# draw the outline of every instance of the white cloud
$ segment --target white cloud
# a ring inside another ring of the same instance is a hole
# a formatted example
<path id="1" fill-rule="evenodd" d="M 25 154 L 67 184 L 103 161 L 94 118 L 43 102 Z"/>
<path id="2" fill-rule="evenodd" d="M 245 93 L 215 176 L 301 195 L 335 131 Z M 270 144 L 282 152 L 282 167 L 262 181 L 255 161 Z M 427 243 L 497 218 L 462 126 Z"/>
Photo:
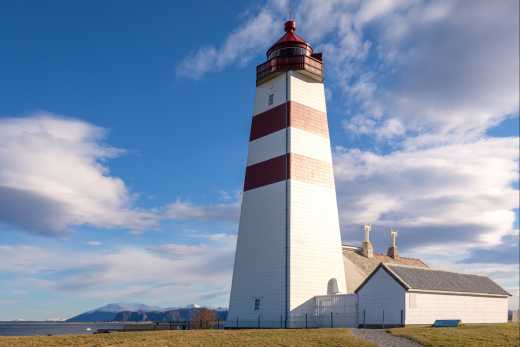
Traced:
<path id="1" fill-rule="evenodd" d="M 95 247 L 98 246 L 102 245 L 102 242 L 94 240 L 90 240 L 92 241 L 87 241 L 86 243 L 87 245 Z"/>
<path id="2" fill-rule="evenodd" d="M 196 205 L 180 200 L 162 207 L 144 210 L 136 207 L 137 195 L 131 193 L 121 178 L 111 175 L 106 161 L 119 155 L 124 151 L 109 146 L 103 142 L 106 134 L 105 130 L 80 120 L 62 117 L 48 113 L 37 113 L 28 117 L 0 119 L 0 137 L 2 141 L 0 148 L 0 223 L 8 224 L 30 232 L 45 235 L 63 235 L 75 226 L 86 225 L 103 228 L 125 228 L 136 232 L 157 227 L 162 220 L 224 221 L 237 222 L 240 206 L 240 195 L 234 196 L 220 191 L 222 202 L 208 205 Z M 94 246 L 99 245 L 98 241 L 89 241 L 87 245 Z"/>
<path id="3" fill-rule="evenodd" d="M 343 111 L 343 127 L 350 135 L 375 137 L 377 146 L 387 154 L 357 149 L 340 149 L 334 157 L 341 218 L 347 236 L 362 223 L 371 222 L 385 228 L 392 226 L 399 227 L 401 243 L 404 249 L 428 260 L 449 256 L 447 250 L 457 248 L 457 257 L 450 257 L 449 265 L 473 261 L 486 253 L 489 272 L 505 262 L 519 263 L 511 257 L 514 247 L 505 247 L 510 237 L 519 231 L 512 231 L 519 191 L 511 187 L 518 179 L 518 138 L 491 138 L 485 135 L 487 130 L 509 117 L 518 114 L 519 76 L 519 38 L 518 1 L 491 2 L 487 1 L 417 1 L 303 0 L 294 4 L 299 33 L 324 54 L 327 75 L 328 101 Z M 267 5 L 261 12 L 277 19 L 283 17 Z M 265 51 L 273 41 L 271 36 L 268 41 L 257 42 Z M 212 71 L 221 69 L 239 60 L 235 57 Z M 281 33 L 281 26 L 277 23 L 271 30 Z M 490 252 L 494 247 L 508 252 Z M 216 55 L 224 50 L 213 50 Z M 246 22 L 238 30 L 248 26 Z"/>
<path id="4" fill-rule="evenodd" d="M 381 11 L 372 12 L 378 15 L 363 15 L 363 8 L 371 7 L 371 2 L 364 2 L 359 12 L 353 14 L 356 23 L 364 23 L 357 32 L 358 40 L 370 43 L 373 50 L 368 54 L 375 63 L 361 57 L 362 64 L 355 64 L 355 72 L 351 74 L 351 61 L 333 61 L 334 68 L 347 71 L 346 75 L 335 73 L 332 78 L 343 90 L 350 104 L 362 109 L 363 115 L 375 122 L 370 132 L 377 136 L 386 131 L 384 124 L 386 118 L 396 119 L 412 133 L 427 134 L 420 139 L 424 145 L 437 144 L 438 137 L 449 135 L 457 139 L 478 138 L 485 130 L 518 112 L 519 77 L 518 43 L 518 1 L 507 1 L 492 3 L 485 1 L 474 1 L 469 5 L 463 1 L 445 1 L 429 2 L 417 1 L 387 8 L 380 2 L 376 2 Z M 367 93 L 359 94 L 353 93 L 367 69 L 373 73 L 362 83 L 374 85 Z M 403 135 L 401 131 L 394 136 Z M 347 129 L 356 130 L 355 126 Z"/>
<path id="5" fill-rule="evenodd" d="M 103 301 L 138 301 L 167 306 L 195 303 L 211 305 L 226 305 L 229 291 L 236 236 L 223 234 L 216 238 L 197 238 L 198 244 L 182 244 L 172 243 L 146 248 L 130 246 L 121 247 L 108 251 L 70 251 L 62 249 L 51 249 L 35 246 L 5 245 L 0 247 L 0 272 L 15 277 L 15 281 L 0 283 L 3 288 L 9 288 L 11 283 L 26 283 L 46 290 L 57 291 L 63 295 Z"/>
<path id="6" fill-rule="evenodd" d="M 280 21 L 274 19 L 273 8 L 268 9 L 263 9 L 255 16 L 250 16 L 246 22 L 230 34 L 222 45 L 218 48 L 211 46 L 202 47 L 190 54 L 179 63 L 177 67 L 177 72 L 179 76 L 196 79 L 211 71 L 219 71 L 232 64 L 236 64 L 243 65 L 255 56 L 274 39 L 272 27 L 280 27 Z"/>
<path id="7" fill-rule="evenodd" d="M 103 143 L 105 131 L 88 123 L 79 120 L 61 117 L 47 113 L 38 113 L 29 117 L 0 119 L 0 137 L 2 141 L 0 152 L 0 222 L 11 224 L 32 232 L 44 234 L 62 234 L 72 226 L 86 224 L 104 228 L 126 228 L 138 230 L 154 227 L 156 223 L 156 217 L 154 213 L 137 209 L 133 205 L 134 198 L 120 178 L 111 176 L 105 161 L 118 155 L 122 152 Z"/>
<path id="8" fill-rule="evenodd" d="M 503 236 L 510 234 L 515 217 L 513 209 L 518 208 L 518 190 L 511 186 L 517 181 L 518 155 L 518 140 L 514 138 L 489 138 L 470 143 L 441 146 L 435 148 L 397 151 L 382 155 L 367 151 L 339 149 L 335 156 L 335 169 L 339 202 L 342 222 L 346 230 L 352 230 L 362 223 L 374 223 L 386 227 L 393 226 L 401 228 L 409 246 L 463 242 L 465 246 L 460 249 L 489 245 L 499 245 Z"/>
<path id="9" fill-rule="evenodd" d="M 236 200 L 222 203 L 217 203 L 209 205 L 197 205 L 178 199 L 177 201 L 166 206 L 163 218 L 167 219 L 178 220 L 211 221 L 221 221 L 238 222 L 240 207 L 240 200 Z"/>
<path id="10" fill-rule="evenodd" d="M 487 128 L 518 112 L 519 77 L 518 41 L 518 1 L 503 1 L 496 3 L 485 1 L 474 1 L 469 5 L 463 1 L 385 1 L 331 0 L 326 2 L 314 0 L 304 0 L 294 4 L 300 32 L 318 49 L 323 49 L 330 83 L 344 92 L 336 95 L 336 100 L 343 100 L 346 108 L 346 129 L 368 135 L 375 135 L 381 140 L 403 136 L 406 132 L 425 134 L 419 141 L 424 145 L 435 144 L 438 137 L 448 135 L 458 138 L 478 138 Z M 281 24 L 278 19 L 285 17 L 284 3 L 268 2 L 256 15 L 247 19 L 227 37 L 218 49 L 212 46 L 204 47 L 187 57 L 177 68 L 181 74 L 198 78 L 210 71 L 217 71 L 235 63 L 243 63 L 263 52 L 273 43 L 277 32 L 281 35 Z M 427 136 L 434 132 L 437 136 Z"/>

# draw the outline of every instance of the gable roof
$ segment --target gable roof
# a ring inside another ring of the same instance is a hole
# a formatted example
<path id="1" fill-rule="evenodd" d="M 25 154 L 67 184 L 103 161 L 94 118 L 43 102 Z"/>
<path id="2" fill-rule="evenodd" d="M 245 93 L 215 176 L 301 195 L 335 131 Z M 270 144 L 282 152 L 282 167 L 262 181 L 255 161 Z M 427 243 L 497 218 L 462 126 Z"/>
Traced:
<path id="1" fill-rule="evenodd" d="M 489 278 L 485 276 L 452 272 L 419 267 L 414 267 L 391 264 L 385 264 L 381 263 L 373 272 L 358 288 L 357 293 L 381 267 L 385 270 L 401 285 L 408 291 L 418 291 L 441 292 L 486 295 L 510 296 L 512 295 Z"/>
<path id="2" fill-rule="evenodd" d="M 372 258 L 368 258 L 362 255 L 360 249 L 356 249 L 352 246 L 343 246 L 343 253 L 344 257 L 351 261 L 351 262 L 367 276 L 373 272 L 381 263 L 391 263 L 414 266 L 419 267 L 428 267 L 422 260 L 414 258 L 400 257 L 396 259 L 380 253 L 374 253 L 374 256 Z"/>
<path id="3" fill-rule="evenodd" d="M 388 268 L 408 285 L 410 289 L 467 293 L 489 294 L 498 295 L 511 295 L 487 276 L 452 272 L 447 271 L 427 269 L 392 265 L 394 264 L 385 264 Z"/>

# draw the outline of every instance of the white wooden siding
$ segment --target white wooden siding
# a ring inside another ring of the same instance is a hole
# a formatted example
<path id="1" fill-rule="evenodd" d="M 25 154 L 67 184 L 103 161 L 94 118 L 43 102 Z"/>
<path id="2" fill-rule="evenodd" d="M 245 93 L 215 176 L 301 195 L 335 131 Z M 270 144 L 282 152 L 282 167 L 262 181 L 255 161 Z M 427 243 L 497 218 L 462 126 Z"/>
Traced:
<path id="1" fill-rule="evenodd" d="M 290 71 L 290 77 L 289 100 L 294 101 L 317 110 L 322 112 L 326 112 L 326 101 L 323 83 L 317 82 L 309 77 L 295 71 Z"/>
<path id="2" fill-rule="evenodd" d="M 508 303 L 508 299 L 504 298 L 473 296 L 459 295 L 418 293 L 407 292 L 406 295 L 406 324 L 431 324 L 438 319 L 460 319 L 464 323 L 502 323 L 507 322 Z"/>
<path id="3" fill-rule="evenodd" d="M 301 305 L 316 295 L 326 295 L 328 281 L 333 278 L 337 279 L 339 292 L 346 293 L 345 280 L 335 190 L 325 187 L 293 180 L 290 180 L 290 284 L 291 288 L 290 305 L 292 315 L 304 315 Z"/>
<path id="4" fill-rule="evenodd" d="M 320 136 L 301 129 L 291 127 L 289 130 L 290 137 L 289 150 L 292 153 L 300 154 L 305 156 L 332 164 L 332 159 L 330 143 L 329 139 L 326 137 Z"/>
<path id="5" fill-rule="evenodd" d="M 272 323 L 274 327 L 279 327 L 280 316 L 285 310 L 285 227 L 286 217 L 285 194 L 286 182 L 283 181 L 244 192 L 243 196 L 235 260 L 228 318 L 232 327 L 237 317 L 242 321 L 239 326 L 256 326 L 256 320 L 260 314 L 263 321 Z M 254 297 L 262 297 L 260 311 L 254 311 Z"/>
<path id="6" fill-rule="evenodd" d="M 289 152 L 298 154 L 332 164 L 332 159 L 329 139 L 297 128 L 288 128 L 290 140 L 289 143 Z M 283 129 L 278 131 L 254 140 L 250 142 L 247 163 L 249 165 L 255 164 L 269 159 L 283 155 L 287 153 L 286 138 L 287 129 Z"/>
<path id="7" fill-rule="evenodd" d="M 287 101 L 286 94 L 286 73 L 284 73 L 262 84 L 256 88 L 255 100 L 254 106 L 254 110 L 253 115 L 259 114 L 284 103 Z M 271 94 L 273 95 L 273 104 L 269 105 L 268 101 Z"/>
<path id="8" fill-rule="evenodd" d="M 262 137 L 250 142 L 248 156 L 247 165 L 251 165 L 254 164 L 283 155 L 287 154 L 286 137 L 287 129 L 283 129 L 278 131 Z"/>
<path id="9" fill-rule="evenodd" d="M 401 310 L 405 315 L 405 291 L 403 287 L 381 267 L 377 271 L 361 289 L 357 292 L 358 296 L 358 320 L 359 324 L 376 325 L 398 325 L 402 324 L 401 319 Z"/>

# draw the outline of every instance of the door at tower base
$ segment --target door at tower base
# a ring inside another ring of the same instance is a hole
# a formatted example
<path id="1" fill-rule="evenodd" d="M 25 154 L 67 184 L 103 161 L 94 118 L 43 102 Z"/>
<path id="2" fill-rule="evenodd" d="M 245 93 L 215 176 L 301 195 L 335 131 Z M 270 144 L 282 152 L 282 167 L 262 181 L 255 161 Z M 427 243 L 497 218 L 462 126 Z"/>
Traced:
<path id="1" fill-rule="evenodd" d="M 297 71 L 286 71 L 257 86 L 251 132 L 234 268 L 227 327 L 298 327 L 315 316 L 316 296 L 326 295 L 329 282 L 334 279 L 339 293 L 345 292 L 345 278 L 334 180 L 323 84 Z"/>

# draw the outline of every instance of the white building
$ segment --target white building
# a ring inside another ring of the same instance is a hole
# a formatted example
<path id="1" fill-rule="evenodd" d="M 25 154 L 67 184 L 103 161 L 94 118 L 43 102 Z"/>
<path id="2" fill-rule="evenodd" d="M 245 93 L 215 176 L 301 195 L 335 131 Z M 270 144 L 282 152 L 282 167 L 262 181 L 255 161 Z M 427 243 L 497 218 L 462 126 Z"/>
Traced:
<path id="1" fill-rule="evenodd" d="M 295 21 L 288 21 L 285 25 L 286 34 L 267 51 L 267 61 L 257 67 L 257 83 L 250 138 L 228 317 L 228 326 L 296 327 L 305 324 L 305 315 L 314 310 L 314 296 L 346 291 L 340 232 L 327 119 L 321 55 L 313 53 L 311 46 L 295 33 Z"/>
<path id="2" fill-rule="evenodd" d="M 267 51 L 267 61 L 257 66 L 256 89 L 245 178 L 228 316 L 225 327 L 291 327 L 424 324 L 430 324 L 437 319 L 461 319 L 464 323 L 507 322 L 507 293 L 487 277 L 451 273 L 429 269 L 420 259 L 401 257 L 397 251 L 396 232 L 392 231 L 392 243 L 386 254 L 375 253 L 369 237 L 370 226 L 365 226 L 365 237 L 361 247 L 342 245 L 340 231 L 327 118 L 321 53 L 314 53 L 312 47 L 295 33 L 295 21 L 285 23 L 285 35 Z"/>
<path id="3" fill-rule="evenodd" d="M 448 319 L 458 319 L 465 323 L 502 323 L 507 322 L 508 304 L 508 296 L 511 295 L 490 279 L 484 276 L 443 271 L 420 267 L 414 267 L 392 264 L 380 264 L 366 280 L 360 285 L 356 291 L 358 299 L 358 324 L 362 326 L 396 326 L 418 324 L 432 324 L 435 320 Z"/>

